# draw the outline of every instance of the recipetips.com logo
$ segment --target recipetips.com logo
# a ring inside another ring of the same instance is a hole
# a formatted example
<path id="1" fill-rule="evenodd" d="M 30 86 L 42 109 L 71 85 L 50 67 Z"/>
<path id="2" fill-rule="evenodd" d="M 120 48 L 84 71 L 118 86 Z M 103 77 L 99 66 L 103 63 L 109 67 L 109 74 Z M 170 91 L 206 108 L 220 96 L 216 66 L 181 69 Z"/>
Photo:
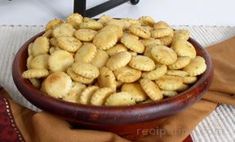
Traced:
<path id="1" fill-rule="evenodd" d="M 159 137 L 168 136 L 183 136 L 191 132 L 192 130 L 185 128 L 181 128 L 168 130 L 163 128 L 155 127 L 157 128 L 143 129 L 137 129 L 137 135 L 147 136 L 148 135 L 155 135 Z M 215 134 L 219 135 L 223 133 L 223 129 L 204 129 L 205 132 L 210 135 L 211 134 Z"/>

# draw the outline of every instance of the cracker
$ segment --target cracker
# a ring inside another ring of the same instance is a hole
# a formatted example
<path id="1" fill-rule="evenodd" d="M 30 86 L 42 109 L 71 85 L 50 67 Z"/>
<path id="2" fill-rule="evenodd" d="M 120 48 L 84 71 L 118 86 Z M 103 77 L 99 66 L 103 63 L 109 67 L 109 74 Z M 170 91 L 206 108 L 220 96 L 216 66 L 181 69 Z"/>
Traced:
<path id="1" fill-rule="evenodd" d="M 193 45 L 189 42 L 183 39 L 178 39 L 174 41 L 171 46 L 177 54 L 179 56 L 186 56 L 191 58 L 192 59 L 196 57 L 196 51 Z"/>
<path id="2" fill-rule="evenodd" d="M 165 75 L 163 76 L 157 80 L 156 81 L 156 82 L 160 89 L 161 88 L 163 90 L 165 90 L 174 91 L 178 89 L 182 86 L 183 82 L 182 78 L 181 77 L 173 76 Z"/>
<path id="3" fill-rule="evenodd" d="M 49 39 L 49 42 L 51 46 L 58 47 L 57 39 L 54 37 L 53 37 Z"/>
<path id="4" fill-rule="evenodd" d="M 41 84 L 41 81 L 38 79 L 34 78 L 30 78 L 29 80 L 34 87 L 39 88 L 40 88 Z"/>
<path id="5" fill-rule="evenodd" d="M 80 14 L 76 13 L 72 13 L 74 14 L 69 15 L 66 20 L 66 22 L 70 24 L 75 28 L 77 29 L 77 27 L 78 29 L 81 22 L 82 24 L 83 18 Z"/>
<path id="6" fill-rule="evenodd" d="M 155 68 L 155 64 L 153 60 L 150 58 L 146 56 L 138 55 L 133 57 L 132 58 L 130 62 L 129 61 L 129 66 L 135 69 L 143 71 L 150 71 L 154 69 Z"/>
<path id="7" fill-rule="evenodd" d="M 29 69 L 27 70 L 22 73 L 22 77 L 27 79 L 36 78 L 42 78 L 48 76 L 49 73 L 48 70 L 44 69 Z"/>
<path id="8" fill-rule="evenodd" d="M 49 54 L 51 54 L 56 51 L 59 50 L 63 50 L 58 47 L 52 47 L 54 46 L 50 47 L 49 52 Z"/>
<path id="9" fill-rule="evenodd" d="M 181 56 L 183 57 L 178 57 L 176 61 L 177 62 L 172 63 L 174 64 L 168 65 L 169 70 L 170 69 L 181 69 L 188 65 L 190 63 L 191 59 L 192 58 L 185 56 Z"/>
<path id="10" fill-rule="evenodd" d="M 52 33 L 53 37 L 68 36 L 73 36 L 75 30 L 72 25 L 67 23 L 62 23 L 64 24 L 61 24 L 54 28 Z"/>
<path id="11" fill-rule="evenodd" d="M 95 45 L 91 43 L 87 43 L 85 44 L 80 48 L 78 49 L 75 55 L 75 61 L 78 62 L 82 62 L 87 63 L 91 62 L 96 55 L 97 51 L 97 49 Z"/>
<path id="12" fill-rule="evenodd" d="M 48 62 L 49 69 L 53 72 L 60 71 L 65 71 L 69 66 L 73 64 L 74 60 L 73 56 L 68 52 L 63 50 L 58 50 L 54 51 L 49 57 Z"/>
<path id="13" fill-rule="evenodd" d="M 54 19 L 50 21 L 49 21 L 46 26 L 46 30 L 51 30 L 55 28 L 57 26 L 63 23 L 63 21 L 59 19 Z"/>
<path id="14" fill-rule="evenodd" d="M 155 69 L 155 70 L 148 72 L 144 72 L 142 75 L 143 78 L 146 78 L 150 80 L 154 80 L 158 79 L 164 75 L 166 74 L 167 70 L 167 66 L 165 65 L 157 65 Z"/>
<path id="15" fill-rule="evenodd" d="M 139 53 L 143 53 L 145 48 L 143 44 L 137 39 L 132 36 L 131 36 L 127 34 L 125 34 L 121 39 L 121 43 L 122 43 L 129 49 L 135 52 Z"/>
<path id="16" fill-rule="evenodd" d="M 42 36 L 47 38 L 51 38 L 52 36 L 52 30 L 50 29 L 51 30 L 46 30 Z"/>
<path id="17" fill-rule="evenodd" d="M 150 46 L 150 47 L 153 46 L 162 45 L 161 41 L 158 39 L 151 38 L 149 39 L 145 39 L 141 40 L 141 41 L 146 48 Z M 146 50 L 145 49 L 145 51 L 146 51 Z"/>
<path id="18" fill-rule="evenodd" d="M 171 35 L 167 36 L 165 36 L 158 39 L 161 41 L 162 45 L 169 46 L 171 45 L 173 40 L 173 36 Z"/>
<path id="19" fill-rule="evenodd" d="M 44 85 L 46 93 L 50 96 L 57 98 L 62 98 L 68 94 L 72 87 L 72 81 L 71 79 L 66 73 L 62 72 L 57 72 L 50 74 L 44 81 Z"/>
<path id="20" fill-rule="evenodd" d="M 69 52 L 75 52 L 81 47 L 82 43 L 77 39 L 73 37 L 61 37 L 63 36 L 59 37 L 58 36 L 57 41 L 58 45 L 60 48 Z"/>
<path id="21" fill-rule="evenodd" d="M 88 22 L 83 22 L 78 26 L 82 29 L 86 29 L 99 30 L 103 28 L 103 26 L 100 22 L 94 21 L 86 21 Z"/>
<path id="22" fill-rule="evenodd" d="M 67 69 L 67 73 L 72 79 L 73 80 L 77 82 L 79 82 L 85 84 L 90 84 L 95 80 L 92 78 L 86 78 L 77 74 L 73 71 L 71 67 Z"/>
<path id="23" fill-rule="evenodd" d="M 129 25 L 130 24 L 126 25 L 128 24 L 124 21 L 122 20 L 112 19 L 108 21 L 107 24 L 108 25 L 113 25 L 118 26 L 122 29 L 126 29 Z"/>
<path id="24" fill-rule="evenodd" d="M 91 97 L 95 92 L 95 91 L 99 89 L 99 87 L 95 86 L 90 86 L 86 88 L 82 91 L 82 92 L 79 99 L 79 103 L 84 104 L 89 104 L 90 102 Z"/>
<path id="25" fill-rule="evenodd" d="M 162 38 L 163 37 L 172 35 L 173 31 L 173 29 L 169 27 L 167 28 L 155 29 L 151 31 L 151 36 L 154 38 Z"/>
<path id="26" fill-rule="evenodd" d="M 116 33 L 112 31 L 102 31 L 98 32 L 94 38 L 93 42 L 96 46 L 97 48 L 101 49 L 106 50 L 112 47 L 117 43 L 118 39 L 118 37 Z"/>
<path id="27" fill-rule="evenodd" d="M 47 54 L 41 54 L 37 56 L 36 56 L 30 61 L 29 65 L 31 69 L 48 69 L 48 63 L 49 55 Z"/>
<path id="28" fill-rule="evenodd" d="M 187 66 L 182 69 L 187 72 L 188 72 L 190 76 L 195 76 L 203 74 L 206 70 L 207 66 L 205 62 L 205 59 L 200 56 L 196 56 L 195 58 L 191 60 L 191 61 Z"/>
<path id="29" fill-rule="evenodd" d="M 131 83 L 137 81 L 141 76 L 141 71 L 131 68 L 127 66 L 120 68 L 114 71 L 114 73 L 118 81 L 119 81 L 127 83 Z"/>
<path id="30" fill-rule="evenodd" d="M 101 31 L 111 31 L 113 32 L 118 36 L 116 37 L 121 38 L 123 35 L 123 30 L 120 26 L 114 25 L 109 25 L 105 26 L 102 30 L 101 28 Z"/>
<path id="31" fill-rule="evenodd" d="M 32 44 L 31 42 L 28 46 L 27 52 L 28 50 L 28 56 L 33 56 L 32 53 L 33 42 Z"/>
<path id="32" fill-rule="evenodd" d="M 127 48 L 122 44 L 116 44 L 116 45 L 106 51 L 108 54 L 109 55 L 111 56 L 115 54 L 123 51 L 127 51 Z"/>
<path id="33" fill-rule="evenodd" d="M 75 62 L 72 66 L 73 71 L 77 74 L 86 78 L 97 78 L 99 75 L 99 71 L 97 67 L 93 65 L 88 63 L 76 62 Z"/>
<path id="34" fill-rule="evenodd" d="M 169 28 L 170 27 L 167 23 L 163 21 L 160 21 L 154 24 L 154 29 L 156 29 Z"/>
<path id="35" fill-rule="evenodd" d="M 145 56 L 146 56 L 152 59 L 153 60 L 154 60 L 151 53 L 152 47 L 153 46 L 148 46 L 145 48 L 144 55 Z"/>
<path id="36" fill-rule="evenodd" d="M 177 91 L 180 92 L 184 91 L 189 88 L 189 86 L 185 84 L 182 84 L 178 89 L 177 87 Z"/>
<path id="37" fill-rule="evenodd" d="M 129 31 L 133 34 L 145 39 L 146 39 L 150 38 L 151 34 L 149 30 L 146 28 L 142 26 L 135 25 L 131 25 L 129 28 Z"/>
<path id="38" fill-rule="evenodd" d="M 106 63 L 109 57 L 107 53 L 105 51 L 98 49 L 97 48 L 97 52 L 95 56 L 91 62 L 91 64 L 92 64 L 97 67 L 99 68 L 103 67 Z"/>
<path id="39" fill-rule="evenodd" d="M 136 102 L 140 102 L 146 100 L 147 98 L 147 96 L 142 88 L 139 83 L 128 83 L 130 84 L 126 84 L 122 85 L 121 91 L 126 92 L 127 92 L 132 95 Z"/>
<path id="40" fill-rule="evenodd" d="M 116 70 L 117 69 L 125 66 L 130 62 L 131 58 L 131 54 L 129 52 L 125 51 L 121 52 L 120 52 L 114 55 L 109 58 L 106 64 L 107 67 L 112 70 Z"/>
<path id="41" fill-rule="evenodd" d="M 176 30 L 174 31 L 174 35 L 173 40 L 181 39 L 186 40 L 188 40 L 190 36 L 190 34 L 188 30 L 184 30 L 180 29 L 182 30 Z"/>
<path id="42" fill-rule="evenodd" d="M 187 77 L 183 77 L 183 83 L 188 84 L 192 84 L 196 82 L 197 81 L 197 77 L 193 76 L 185 76 Z"/>
<path id="43" fill-rule="evenodd" d="M 148 16 L 143 16 L 138 19 L 140 21 L 141 25 L 146 25 L 153 26 L 155 22 L 155 21 L 152 17 Z"/>
<path id="44" fill-rule="evenodd" d="M 165 46 L 154 46 L 153 48 L 152 46 L 151 52 L 153 59 L 158 62 L 162 64 L 169 65 L 174 63 L 177 59 L 177 54 L 172 49 Z"/>
<path id="45" fill-rule="evenodd" d="M 102 87 L 106 87 L 110 88 L 114 90 L 116 90 L 116 86 L 117 82 L 116 84 L 116 79 L 113 72 L 108 68 L 106 67 L 102 67 L 100 70 L 100 74 L 97 81 L 98 81 L 99 86 Z"/>
<path id="46" fill-rule="evenodd" d="M 31 69 L 31 68 L 30 64 L 33 58 L 33 56 L 28 56 L 26 63 L 26 65 L 27 69 Z"/>
<path id="47" fill-rule="evenodd" d="M 162 90 L 163 96 L 170 97 L 176 96 L 178 93 L 176 91 Z"/>
<path id="48" fill-rule="evenodd" d="M 86 88 L 86 85 L 82 84 L 83 83 L 73 82 L 72 85 L 72 87 L 67 95 L 62 98 L 64 100 L 68 102 L 78 103 L 79 101 L 80 96 L 82 91 Z"/>
<path id="49" fill-rule="evenodd" d="M 103 15 L 96 21 L 102 23 L 104 25 L 106 25 L 109 21 L 113 19 L 111 16 L 105 15 Z"/>
<path id="50" fill-rule="evenodd" d="M 76 31 L 75 32 L 74 34 L 76 38 L 82 41 L 92 41 L 95 36 L 97 33 L 97 31 L 90 29 L 80 29 Z"/>
<path id="51" fill-rule="evenodd" d="M 44 37 L 38 37 L 34 42 L 31 49 L 32 55 L 35 56 L 42 54 L 44 54 L 48 53 L 49 49 L 49 42 L 48 38 Z"/>
<path id="52" fill-rule="evenodd" d="M 166 74 L 168 75 L 177 76 L 184 77 L 188 76 L 188 72 L 180 70 L 168 70 Z"/>
<path id="53" fill-rule="evenodd" d="M 149 97 L 150 98 L 155 101 L 163 99 L 163 95 L 161 91 L 156 84 L 152 81 L 148 79 L 142 79 L 139 81 L 142 88 Z"/>
<path id="54" fill-rule="evenodd" d="M 110 88 L 106 88 L 108 87 L 104 88 L 100 88 L 97 90 L 95 92 L 92 96 L 90 100 L 90 102 L 92 105 L 99 106 L 103 105 L 109 95 L 114 92 L 114 90 Z"/>
<path id="55" fill-rule="evenodd" d="M 133 105 L 135 104 L 135 100 L 131 94 L 127 92 L 121 92 L 117 93 L 114 93 L 109 96 L 106 100 L 105 105 L 108 106 L 126 106 Z"/>

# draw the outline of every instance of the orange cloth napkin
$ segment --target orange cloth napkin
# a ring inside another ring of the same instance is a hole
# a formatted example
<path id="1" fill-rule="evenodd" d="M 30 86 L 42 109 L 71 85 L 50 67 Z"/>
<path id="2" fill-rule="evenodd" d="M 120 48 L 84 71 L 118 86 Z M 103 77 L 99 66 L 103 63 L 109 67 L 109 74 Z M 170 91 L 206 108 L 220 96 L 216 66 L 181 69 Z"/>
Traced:
<path id="1" fill-rule="evenodd" d="M 235 63 L 234 65 L 235 57 L 235 37 L 230 39 L 223 42 L 207 48 L 213 60 L 214 66 L 214 79 L 209 91 L 204 95 L 203 99 L 193 105 L 184 111 L 172 116 L 163 119 L 158 128 L 164 130 L 164 134 L 158 133 L 141 138 L 136 141 L 141 142 L 180 142 L 184 140 L 191 132 L 200 121 L 215 109 L 218 103 L 228 104 L 235 105 Z M 8 101 L 10 104 L 10 108 L 12 112 L 16 125 L 15 129 L 20 132 L 16 133 L 24 138 L 23 139 L 27 142 L 126 142 L 130 141 L 120 137 L 115 134 L 109 132 L 105 132 L 90 130 L 72 129 L 69 123 L 54 116 L 45 112 L 41 112 L 37 113 L 30 110 L 15 103 L 10 99 L 8 97 Z M 6 92 L 2 89 L 0 92 L 0 97 L 4 96 L 8 96 Z M 4 131 L 2 131 L 0 125 L 0 141 L 4 136 Z M 178 130 L 182 133 L 173 133 Z"/>

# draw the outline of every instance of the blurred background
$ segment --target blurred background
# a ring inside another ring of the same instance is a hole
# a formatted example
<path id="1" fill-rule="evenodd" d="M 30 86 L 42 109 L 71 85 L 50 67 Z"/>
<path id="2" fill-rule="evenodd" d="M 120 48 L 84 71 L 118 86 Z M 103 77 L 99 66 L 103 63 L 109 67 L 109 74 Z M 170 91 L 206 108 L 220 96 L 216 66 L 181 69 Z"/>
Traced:
<path id="1" fill-rule="evenodd" d="M 134 6 L 129 3 L 126 3 L 102 14 L 110 15 L 114 17 L 131 17 L 135 18 L 139 17 L 143 15 L 148 15 L 153 17 L 157 20 L 165 20 L 174 25 L 212 25 L 235 26 L 235 15 L 234 17 L 235 10 L 234 6 L 235 2 L 234 0 L 140 0 L 139 4 Z M 73 12 L 73 0 L 0 0 L 0 25 L 21 25 L 43 25 L 49 20 L 53 18 L 63 18 Z M 107 0 L 87 0 L 87 7 L 90 8 Z"/>

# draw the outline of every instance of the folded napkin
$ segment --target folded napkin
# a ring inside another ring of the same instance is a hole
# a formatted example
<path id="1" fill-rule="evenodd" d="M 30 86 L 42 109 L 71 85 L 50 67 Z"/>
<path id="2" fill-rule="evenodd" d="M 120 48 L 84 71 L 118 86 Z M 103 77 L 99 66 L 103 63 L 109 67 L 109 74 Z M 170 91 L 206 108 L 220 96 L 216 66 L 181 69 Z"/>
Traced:
<path id="1" fill-rule="evenodd" d="M 204 95 L 203 99 L 196 103 L 192 106 L 182 112 L 176 114 L 162 120 L 158 127 L 159 129 L 164 130 L 164 133 L 157 133 L 138 139 L 137 142 L 181 142 L 187 137 L 201 120 L 214 110 L 218 104 L 228 104 L 235 105 L 235 66 L 234 62 L 235 44 L 235 37 L 223 42 L 207 48 L 212 58 L 214 65 L 214 79 L 208 92 Z M 113 133 L 90 130 L 72 129 L 69 123 L 45 112 L 34 112 L 12 101 L 9 97 L 6 91 L 2 88 L 0 91 L 0 141 L 15 141 L 38 142 L 127 142 L 129 141 Z M 174 133 L 179 129 L 181 133 Z"/>

